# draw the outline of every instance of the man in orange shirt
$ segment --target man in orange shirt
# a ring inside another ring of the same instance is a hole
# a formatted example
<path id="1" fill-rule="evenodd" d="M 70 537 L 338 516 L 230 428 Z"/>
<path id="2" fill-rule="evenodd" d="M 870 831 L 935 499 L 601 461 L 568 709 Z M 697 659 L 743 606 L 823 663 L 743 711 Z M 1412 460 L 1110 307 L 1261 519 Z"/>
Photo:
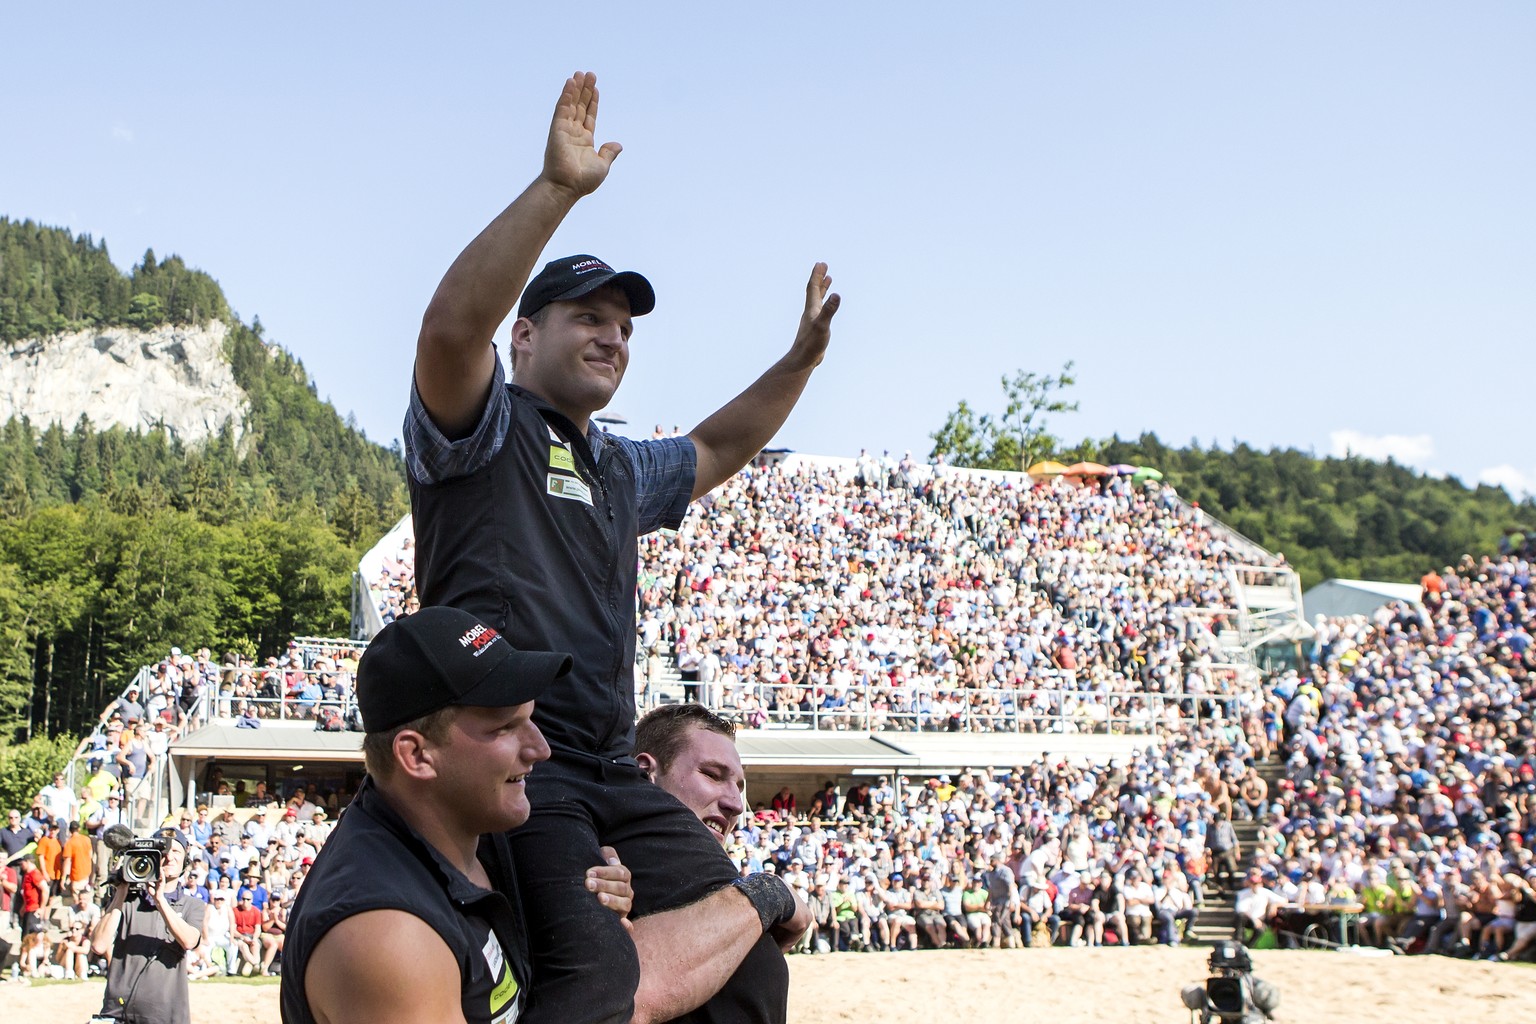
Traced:
<path id="1" fill-rule="evenodd" d="M 1432 609 L 1438 607 L 1441 602 L 1442 596 L 1446 588 L 1446 583 L 1441 575 L 1432 570 L 1421 577 L 1420 581 L 1422 602 Z"/>
<path id="2" fill-rule="evenodd" d="M 63 843 L 60 876 L 61 880 L 68 886 L 70 894 L 87 889 L 90 884 L 93 862 L 92 843 L 90 838 L 81 828 L 81 822 L 75 821 L 70 823 L 68 839 Z"/>
<path id="3" fill-rule="evenodd" d="M 60 892 L 60 881 L 62 854 L 62 845 L 59 840 L 59 825 L 57 819 L 50 819 L 42 836 L 37 839 L 35 851 L 39 868 L 47 884 L 47 892 L 50 897 Z"/>

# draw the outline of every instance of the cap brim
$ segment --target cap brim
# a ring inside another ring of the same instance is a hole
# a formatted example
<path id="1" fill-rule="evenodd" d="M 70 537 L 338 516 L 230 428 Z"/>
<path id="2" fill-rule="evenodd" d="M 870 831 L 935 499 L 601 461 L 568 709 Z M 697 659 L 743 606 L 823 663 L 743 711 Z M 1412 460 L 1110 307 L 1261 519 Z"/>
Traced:
<path id="1" fill-rule="evenodd" d="M 646 278 L 632 270 L 583 280 L 580 284 L 551 298 L 550 302 L 575 300 L 610 284 L 618 286 L 628 297 L 632 317 L 649 314 L 655 308 L 655 296 L 653 288 Z"/>
<path id="2" fill-rule="evenodd" d="M 574 662 L 570 655 L 555 652 L 523 651 L 514 649 L 493 668 L 480 682 L 452 701 L 456 705 L 476 707 L 508 707 L 536 700 L 551 683 L 569 673 Z"/>

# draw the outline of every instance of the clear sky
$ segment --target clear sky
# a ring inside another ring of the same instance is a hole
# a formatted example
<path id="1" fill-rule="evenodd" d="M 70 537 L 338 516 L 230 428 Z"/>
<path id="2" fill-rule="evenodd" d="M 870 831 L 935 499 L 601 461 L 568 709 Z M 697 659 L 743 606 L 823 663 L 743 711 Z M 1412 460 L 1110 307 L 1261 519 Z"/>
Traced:
<path id="1" fill-rule="evenodd" d="M 660 305 L 637 325 L 628 377 L 614 406 L 639 436 L 658 423 L 688 428 L 750 382 L 791 340 L 811 263 L 826 259 L 843 302 L 829 356 L 776 443 L 811 453 L 928 452 L 930 435 L 959 400 L 998 410 L 1002 374 L 1077 362 L 1079 412 L 1051 424 L 1065 438 L 1156 431 L 1166 442 L 1247 443 L 1396 457 L 1430 470 L 1536 489 L 1530 410 L 1536 334 L 1536 4 L 1415 2 L 884 4 L 504 3 L 10 4 L 0 16 L 0 212 L 103 237 L 124 268 L 152 247 L 215 275 L 238 311 L 303 360 L 320 392 L 379 441 L 397 438 L 421 310 L 456 252 L 534 177 L 560 82 L 575 69 L 596 71 L 603 97 L 597 135 L 625 145 L 608 182 L 566 221 L 546 256 L 587 251 L 652 279 Z"/>

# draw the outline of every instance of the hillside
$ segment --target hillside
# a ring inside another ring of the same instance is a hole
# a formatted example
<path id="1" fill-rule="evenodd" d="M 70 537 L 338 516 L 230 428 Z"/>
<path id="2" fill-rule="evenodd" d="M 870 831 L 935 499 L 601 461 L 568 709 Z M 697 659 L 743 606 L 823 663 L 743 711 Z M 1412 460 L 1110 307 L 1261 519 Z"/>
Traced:
<path id="1" fill-rule="evenodd" d="M 400 453 L 372 443 L 319 397 L 300 360 L 264 339 L 261 325 L 236 319 L 216 281 L 173 256 L 158 261 L 151 251 L 127 275 L 113 267 L 104 244 L 57 229 L 0 218 L 0 336 L 17 361 L 49 339 L 87 338 L 74 355 L 81 359 L 110 358 L 111 349 L 155 373 L 172 359 L 192 356 L 188 339 L 217 339 L 217 353 L 197 355 L 197 375 L 220 381 L 231 416 L 210 415 L 200 440 L 163 422 L 99 425 L 102 409 L 125 402 L 98 398 L 39 423 L 13 416 L 0 429 L 0 736 L 75 732 L 140 665 L 163 656 L 172 644 L 273 654 L 294 634 L 344 634 L 349 626 L 350 576 L 362 551 L 408 508 Z M 161 358 L 141 352 L 149 344 L 164 344 Z M 46 372 L 31 379 L 52 387 Z"/>
<path id="2" fill-rule="evenodd" d="M 1504 489 L 1485 485 L 1469 487 L 1454 477 L 1434 477 L 1394 462 L 1381 462 L 1360 457 L 1322 458 L 1294 449 L 1259 450 L 1239 443 L 1230 448 L 1168 447 L 1150 433 L 1132 441 L 1084 442 L 1100 462 L 1157 466 L 1184 497 L 1270 550 L 1283 553 L 1308 587 L 1330 578 L 1374 579 L 1415 583 L 1429 570 L 1498 551 L 1508 531 L 1529 533 L 1536 520 L 1536 505 L 1529 499 L 1517 502 Z"/>
<path id="3" fill-rule="evenodd" d="M 1150 432 L 1133 439 L 1086 439 L 1071 447 L 1048 430 L 1048 418 L 1078 410 L 1078 403 L 1066 397 L 1078 381 L 1069 360 L 1056 375 L 1023 370 L 1001 378 L 1005 409 L 987 413 L 984 405 L 962 400 L 931 437 L 934 444 L 929 458 L 944 457 L 951 465 L 1012 471 L 1048 458 L 1068 464 L 1080 461 L 1155 467 L 1183 497 L 1273 552 L 1283 553 L 1307 587 L 1331 578 L 1354 578 L 1416 583 L 1426 571 L 1499 550 L 1509 532 L 1529 533 L 1536 524 L 1536 504 L 1529 498 L 1517 502 L 1502 488 L 1483 485 L 1468 487 L 1457 478 L 1432 476 L 1394 462 L 1380 462 L 1360 457 L 1324 458 L 1291 448 L 1263 451 L 1234 440 L 1232 448 L 1170 447 Z"/>

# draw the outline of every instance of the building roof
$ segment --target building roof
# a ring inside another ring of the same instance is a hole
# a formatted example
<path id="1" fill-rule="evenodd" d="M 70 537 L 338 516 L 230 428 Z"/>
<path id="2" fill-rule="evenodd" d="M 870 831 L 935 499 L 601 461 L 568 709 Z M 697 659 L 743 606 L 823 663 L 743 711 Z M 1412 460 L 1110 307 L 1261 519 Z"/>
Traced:
<path id="1" fill-rule="evenodd" d="M 209 724 L 173 742 L 169 750 L 173 757 L 214 757 L 244 760 L 267 760 L 301 754 L 312 760 L 360 761 L 363 734 L 359 732 L 336 732 L 316 731 L 313 726 L 296 723 L 268 722 L 258 729 L 245 729 L 222 723 Z"/>

